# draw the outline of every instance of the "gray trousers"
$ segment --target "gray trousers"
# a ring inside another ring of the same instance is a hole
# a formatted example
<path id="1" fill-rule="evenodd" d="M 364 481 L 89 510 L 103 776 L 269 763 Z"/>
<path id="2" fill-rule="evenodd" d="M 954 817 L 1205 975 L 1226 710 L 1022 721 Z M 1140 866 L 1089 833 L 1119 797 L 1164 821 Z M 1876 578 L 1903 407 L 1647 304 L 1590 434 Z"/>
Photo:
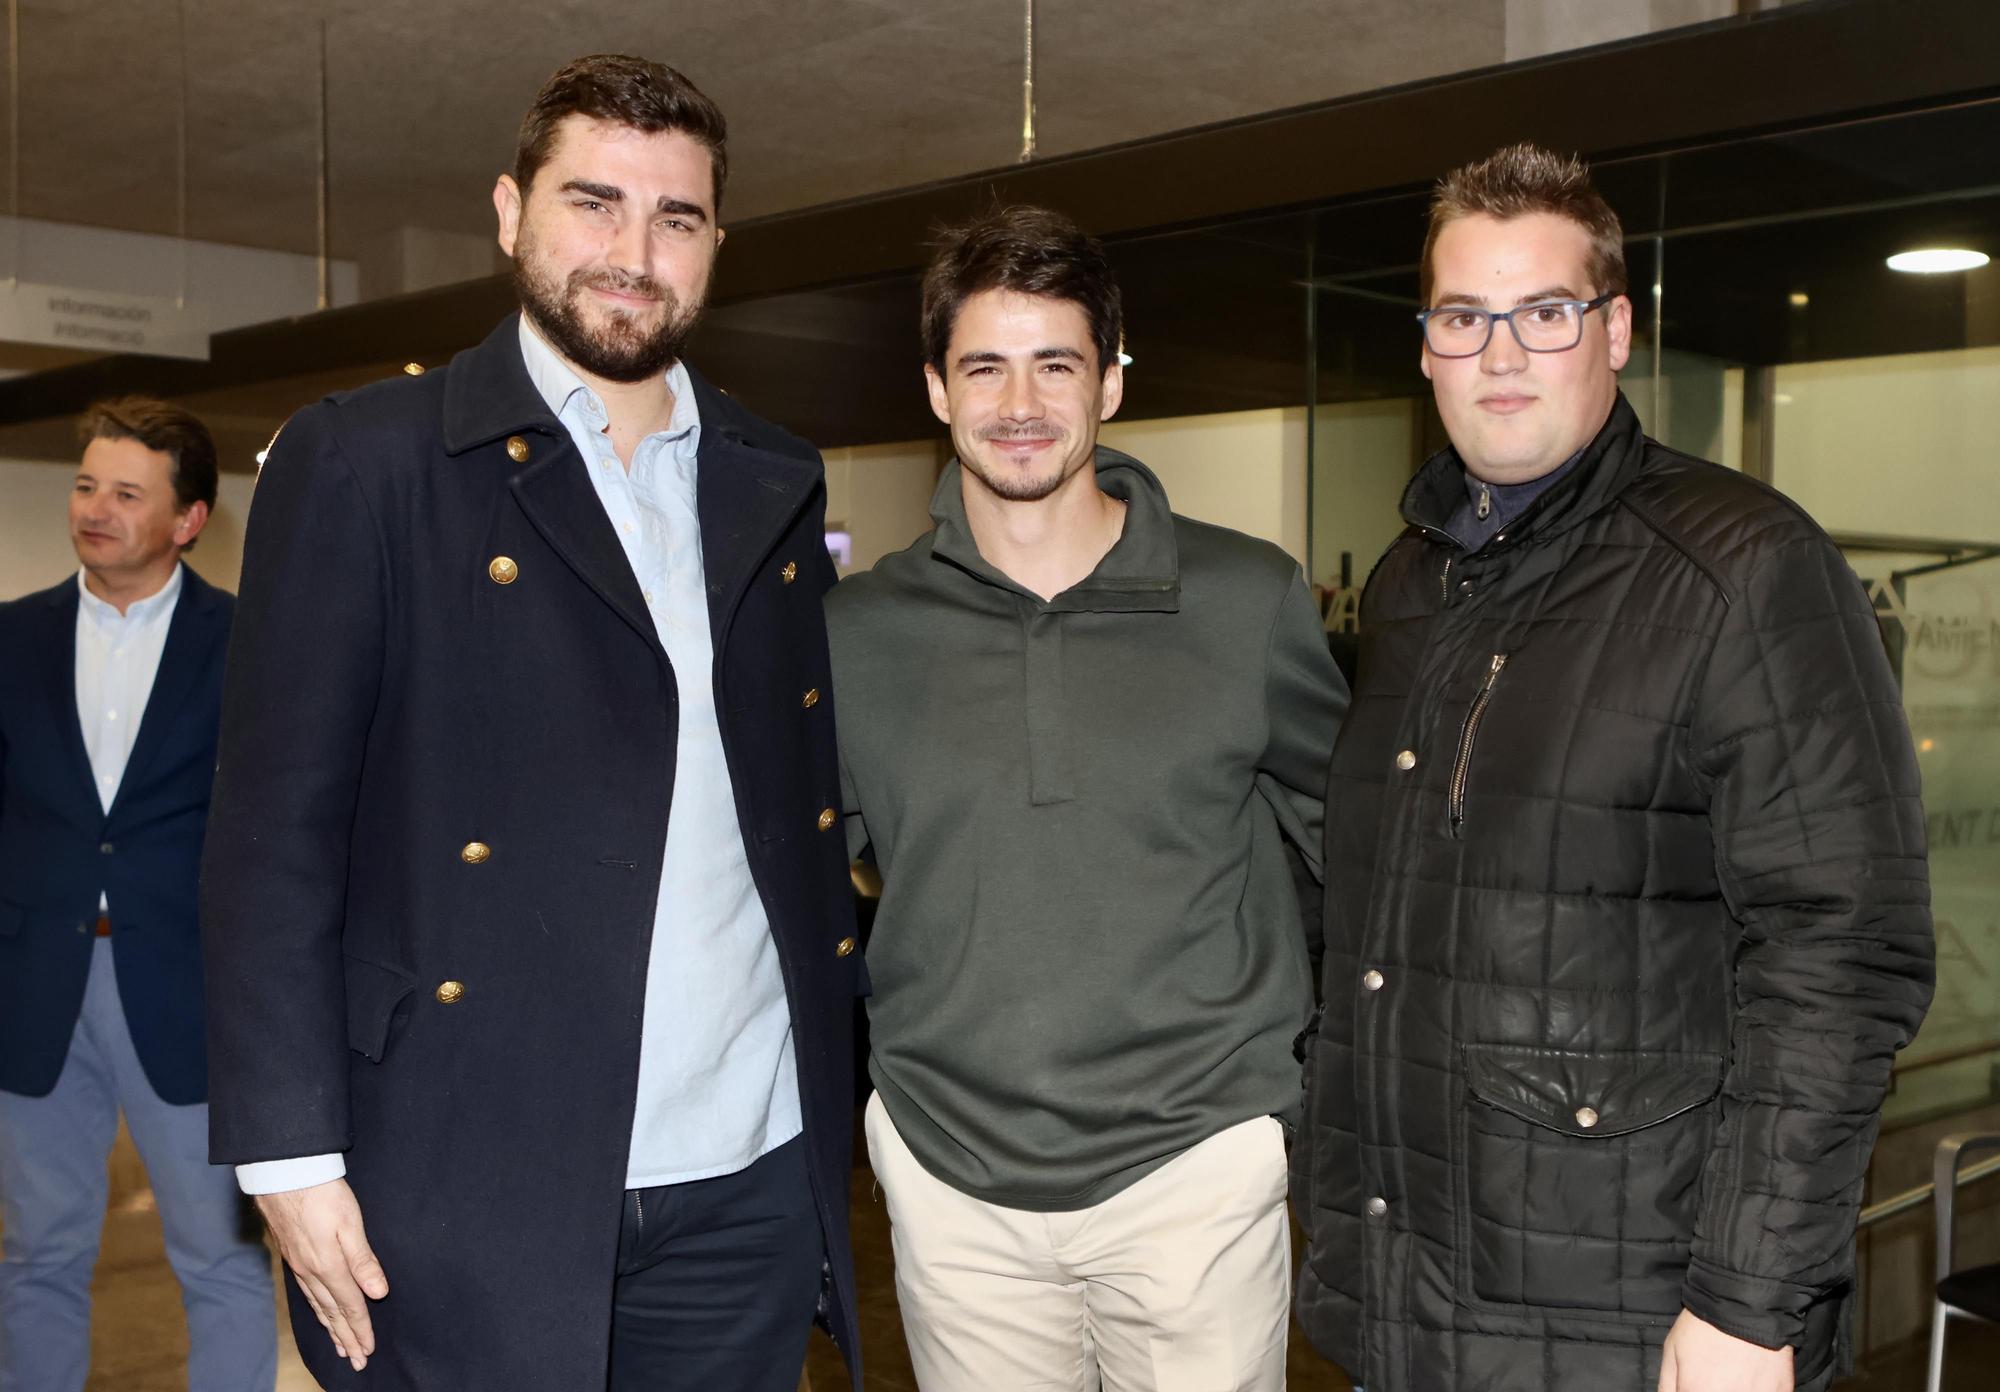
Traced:
<path id="1" fill-rule="evenodd" d="M 51 1095 L 35 1099 L 0 1090 L 0 1353 L 0 1392 L 82 1392 L 89 1367 L 91 1285 L 108 1197 L 108 1161 L 122 1108 L 157 1200 L 170 1264 L 179 1282 L 189 1326 L 189 1392 L 272 1392 L 276 1374 L 276 1317 L 268 1253 L 261 1243 L 245 1241 L 233 1171 L 207 1161 L 208 1107 L 166 1105 L 154 1093 L 132 1045 L 113 974 L 110 939 L 96 941 L 85 998 L 63 1071 Z"/>

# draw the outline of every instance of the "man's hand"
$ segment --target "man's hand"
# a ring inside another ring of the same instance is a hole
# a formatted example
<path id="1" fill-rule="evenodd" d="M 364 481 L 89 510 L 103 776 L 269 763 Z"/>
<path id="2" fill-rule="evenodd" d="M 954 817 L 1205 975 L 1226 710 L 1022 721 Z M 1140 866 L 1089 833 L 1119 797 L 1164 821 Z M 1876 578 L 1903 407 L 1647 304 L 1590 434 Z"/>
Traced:
<path id="1" fill-rule="evenodd" d="M 1794 1392 L 1794 1359 L 1791 1347 L 1772 1350 L 1728 1334 L 1683 1309 L 1664 1342 L 1658 1392 Z"/>
<path id="2" fill-rule="evenodd" d="M 359 1372 L 376 1349 L 367 1300 L 386 1298 L 389 1288 L 385 1272 L 366 1241 L 360 1207 L 344 1178 L 301 1189 L 258 1196 L 257 1203 L 278 1245 L 279 1251 L 321 1324 L 329 1331 L 337 1353 Z"/>

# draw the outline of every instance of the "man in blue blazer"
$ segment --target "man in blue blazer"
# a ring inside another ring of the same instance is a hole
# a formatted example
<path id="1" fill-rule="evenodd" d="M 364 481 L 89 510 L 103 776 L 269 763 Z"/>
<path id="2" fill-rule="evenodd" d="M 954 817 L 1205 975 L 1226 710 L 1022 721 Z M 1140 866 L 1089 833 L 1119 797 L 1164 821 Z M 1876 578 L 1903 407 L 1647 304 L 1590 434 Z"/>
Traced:
<path id="1" fill-rule="evenodd" d="M 217 485 L 215 446 L 198 418 L 164 401 L 129 397 L 93 407 L 84 418 L 85 449 L 69 502 L 69 526 L 82 571 L 52 588 L 0 606 L 0 1223 L 0 1392 L 80 1392 L 89 1367 L 91 1282 L 107 1198 L 107 1161 L 122 1110 L 152 1185 L 190 1323 L 189 1386 L 221 1392 L 268 1392 L 275 1380 L 275 1333 L 268 1253 L 246 1230 L 231 1172 L 208 1164 L 203 972 L 196 891 L 216 750 L 224 655 L 234 601 L 181 563 L 210 513 Z"/>
<path id="2" fill-rule="evenodd" d="M 793 1392 L 816 1313 L 856 1364 L 847 1221 L 854 998 L 863 985 L 842 834 L 822 598 L 835 576 L 824 546 L 825 485 L 818 453 L 709 386 L 680 356 L 715 265 L 725 164 L 722 114 L 678 72 L 632 57 L 600 56 L 572 62 L 542 88 L 493 196 L 524 310 L 446 366 L 332 396 L 294 415 L 269 452 L 249 521 L 204 882 L 214 1078 L 213 1158 L 238 1164 L 294 1274 L 293 1321 L 306 1364 L 325 1387 L 384 1392 Z"/>

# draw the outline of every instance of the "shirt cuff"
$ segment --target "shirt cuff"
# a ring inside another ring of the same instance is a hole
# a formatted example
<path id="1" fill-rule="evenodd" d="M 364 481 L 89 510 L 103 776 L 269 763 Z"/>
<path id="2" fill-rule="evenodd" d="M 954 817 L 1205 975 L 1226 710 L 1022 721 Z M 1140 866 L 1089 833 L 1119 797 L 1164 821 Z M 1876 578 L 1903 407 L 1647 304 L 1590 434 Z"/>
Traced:
<path id="1" fill-rule="evenodd" d="M 236 1165 L 235 1172 L 239 1187 L 247 1196 L 294 1191 L 345 1177 L 344 1154 L 334 1152 L 323 1154 Z"/>

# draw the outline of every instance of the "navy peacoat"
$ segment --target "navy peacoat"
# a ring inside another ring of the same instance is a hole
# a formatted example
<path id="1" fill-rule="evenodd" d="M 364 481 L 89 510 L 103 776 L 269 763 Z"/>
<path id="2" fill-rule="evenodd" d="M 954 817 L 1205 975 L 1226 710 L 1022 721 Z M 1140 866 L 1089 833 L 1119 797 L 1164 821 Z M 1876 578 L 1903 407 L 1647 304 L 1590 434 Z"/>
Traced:
<path id="1" fill-rule="evenodd" d="M 340 1150 L 392 1290 L 373 1310 L 379 1350 L 357 1378 L 292 1290 L 294 1322 L 311 1371 L 328 1387 L 540 1392 L 602 1385 L 654 912 L 674 773 L 678 688 L 634 577 L 570 438 L 528 379 L 511 315 L 484 343 L 439 370 L 333 396 L 296 414 L 269 452 L 250 519 L 202 891 L 211 1006 L 212 1159 L 238 1163 Z M 701 418 L 697 499 L 715 649 L 715 701 L 749 863 L 773 930 L 792 1013 L 808 1155 L 829 1258 L 821 1312 L 859 1379 L 846 1209 L 851 1142 L 853 1001 L 861 982 L 844 852 L 821 596 L 836 580 L 824 547 L 825 482 L 817 453 L 693 377 Z"/>

